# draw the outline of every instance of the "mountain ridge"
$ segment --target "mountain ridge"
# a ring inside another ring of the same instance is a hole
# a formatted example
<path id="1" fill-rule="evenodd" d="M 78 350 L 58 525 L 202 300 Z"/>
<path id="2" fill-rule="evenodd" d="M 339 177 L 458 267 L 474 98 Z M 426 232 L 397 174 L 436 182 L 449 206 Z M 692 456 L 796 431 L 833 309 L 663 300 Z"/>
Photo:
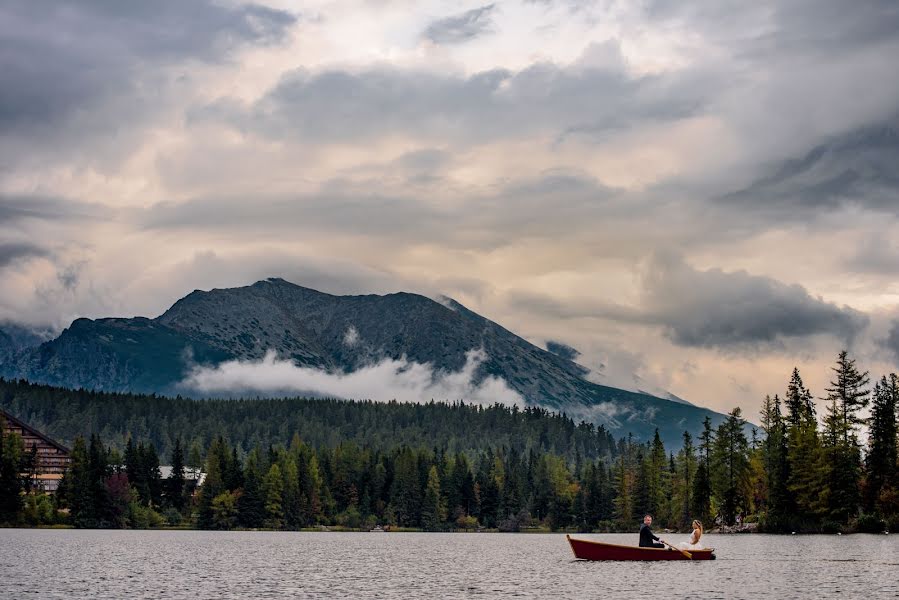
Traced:
<path id="1" fill-rule="evenodd" d="M 717 425 L 724 416 L 700 407 L 590 382 L 585 367 L 543 349 L 450 298 L 443 302 L 406 292 L 383 295 L 336 296 L 291 283 L 279 278 L 271 278 L 242 287 L 192 291 L 156 318 L 77 319 L 56 338 L 20 352 L 0 365 L 0 375 L 25 378 L 39 383 L 120 392 L 157 393 L 191 393 L 179 386 L 195 365 L 215 366 L 227 361 L 259 361 L 272 350 L 296 366 L 334 373 L 350 373 L 384 360 L 403 360 L 430 366 L 434 373 L 458 373 L 465 367 L 468 351 L 482 349 L 484 357 L 471 376 L 474 384 L 493 376 L 502 380 L 528 404 L 563 411 L 573 417 L 605 425 L 617 434 L 630 432 L 645 440 L 657 427 L 666 443 L 678 443 L 684 429 L 697 434 L 706 415 Z"/>

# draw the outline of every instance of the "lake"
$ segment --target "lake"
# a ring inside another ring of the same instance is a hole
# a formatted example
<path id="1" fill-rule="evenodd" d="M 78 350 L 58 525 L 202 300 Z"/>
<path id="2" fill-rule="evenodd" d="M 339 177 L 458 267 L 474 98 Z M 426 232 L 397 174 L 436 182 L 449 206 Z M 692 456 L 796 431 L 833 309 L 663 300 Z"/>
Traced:
<path id="1" fill-rule="evenodd" d="M 326 533 L 169 531 L 121 531 L 0 529 L 0 597 L 5 598 L 306 598 L 488 598 L 502 596 L 525 598 L 772 598 L 874 598 L 899 596 L 899 535 L 793 536 L 737 535 L 707 535 L 702 540 L 716 549 L 717 561 L 625 562 L 587 562 L 574 560 L 564 535 L 544 534 Z M 635 545 L 637 533 L 630 535 L 581 535 L 577 537 Z M 668 535 L 673 544 L 687 536 Z"/>

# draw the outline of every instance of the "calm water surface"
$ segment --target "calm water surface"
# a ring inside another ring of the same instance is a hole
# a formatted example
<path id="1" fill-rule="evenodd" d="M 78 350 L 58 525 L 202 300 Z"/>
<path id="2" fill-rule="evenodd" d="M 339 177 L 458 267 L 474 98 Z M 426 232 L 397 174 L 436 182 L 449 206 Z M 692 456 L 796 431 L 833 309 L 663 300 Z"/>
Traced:
<path id="1" fill-rule="evenodd" d="M 571 598 L 866 598 L 899 597 L 899 535 L 803 536 L 706 536 L 703 540 L 717 549 L 718 561 L 638 563 L 574 561 L 564 535 L 486 534 L 205 532 L 193 531 L 0 530 L 0 598 L 306 598 L 470 598 L 474 597 Z M 630 544 L 638 540 L 636 535 L 583 535 L 578 537 Z M 669 535 L 669 541 L 676 542 L 687 536 Z"/>

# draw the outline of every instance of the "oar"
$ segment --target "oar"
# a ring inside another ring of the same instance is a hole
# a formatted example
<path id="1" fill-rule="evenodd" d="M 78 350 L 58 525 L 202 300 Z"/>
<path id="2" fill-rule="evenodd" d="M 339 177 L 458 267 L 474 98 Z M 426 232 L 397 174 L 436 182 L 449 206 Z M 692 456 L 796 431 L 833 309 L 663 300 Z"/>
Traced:
<path id="1" fill-rule="evenodd" d="M 685 550 L 673 546 L 666 541 L 660 539 L 661 542 L 666 545 L 670 548 L 678 551 L 689 559 L 692 560 L 692 554 Z"/>

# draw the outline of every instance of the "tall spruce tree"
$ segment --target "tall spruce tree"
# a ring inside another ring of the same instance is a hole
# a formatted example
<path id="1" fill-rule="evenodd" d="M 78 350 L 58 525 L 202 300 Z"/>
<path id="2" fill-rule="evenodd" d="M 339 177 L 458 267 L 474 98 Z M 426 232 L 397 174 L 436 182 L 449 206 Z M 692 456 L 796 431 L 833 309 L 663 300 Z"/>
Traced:
<path id="1" fill-rule="evenodd" d="M 742 417 L 740 407 L 732 410 L 718 427 L 713 445 L 711 460 L 712 486 L 713 492 L 719 503 L 721 516 L 724 523 L 730 525 L 734 523 L 737 516 L 743 513 L 747 507 L 749 464 L 748 455 L 749 445 L 744 430 L 745 421 Z"/>
<path id="2" fill-rule="evenodd" d="M 22 457 L 24 447 L 20 435 L 13 433 L 5 434 L 5 423 L 0 415 L 0 524 L 13 525 L 18 521 L 19 514 L 23 506 L 22 493 L 22 487 L 20 477 Z"/>
<path id="3" fill-rule="evenodd" d="M 443 528 L 443 523 L 445 516 L 445 512 L 441 495 L 440 480 L 436 466 L 433 466 L 429 469 L 427 482 L 422 503 L 421 516 L 422 525 L 425 530 L 432 531 L 437 531 Z"/>
<path id="4" fill-rule="evenodd" d="M 850 359 L 846 351 L 842 351 L 833 370 L 836 376 L 827 390 L 830 403 L 825 421 L 825 454 L 827 459 L 829 491 L 828 500 L 829 518 L 838 523 L 845 523 L 858 512 L 860 497 L 858 485 L 861 472 L 861 457 L 856 428 L 865 421 L 857 414 L 868 404 L 870 391 L 866 387 L 869 382 L 868 372 L 859 372 L 854 360 Z"/>
<path id="5" fill-rule="evenodd" d="M 785 401 L 789 413 L 787 423 L 787 453 L 789 468 L 787 487 L 790 493 L 794 507 L 791 529 L 803 531 L 815 531 L 827 511 L 827 499 L 829 492 L 826 482 L 827 471 L 812 394 L 804 385 L 798 369 L 794 368 L 787 390 Z"/>
<path id="6" fill-rule="evenodd" d="M 679 454 L 680 460 L 680 512 L 678 520 L 678 524 L 680 528 L 684 528 L 688 527 L 692 520 L 693 500 L 693 490 L 696 471 L 696 457 L 692 437 L 686 430 L 683 435 L 683 445 Z"/>
<path id="7" fill-rule="evenodd" d="M 788 449 L 787 427 L 782 415 L 780 398 L 776 394 L 773 399 L 767 396 L 762 413 L 762 425 L 765 435 L 762 451 L 767 496 L 765 504 L 765 527 L 770 531 L 784 531 L 790 529 L 790 521 L 794 509 L 788 487 L 790 479 Z"/>
<path id="8" fill-rule="evenodd" d="M 703 431 L 700 435 L 696 473 L 693 484 L 692 501 L 691 507 L 694 518 L 698 519 L 705 524 L 710 524 L 712 516 L 711 511 L 711 453 L 714 440 L 714 436 L 710 417 L 705 417 L 703 424 Z"/>
<path id="9" fill-rule="evenodd" d="M 175 440 L 171 456 L 171 464 L 172 468 L 170 476 L 166 483 L 166 503 L 171 507 L 180 512 L 184 509 L 185 503 L 185 474 L 184 455 L 180 437 Z"/>
<path id="10" fill-rule="evenodd" d="M 667 456 L 663 443 L 660 437 L 658 429 L 656 429 L 651 444 L 649 455 L 650 468 L 648 485 L 649 491 L 649 503 L 648 510 L 651 514 L 656 515 L 664 524 L 668 511 L 666 510 L 667 500 L 670 494 L 670 480 Z"/>
<path id="11" fill-rule="evenodd" d="M 868 451 L 865 458 L 865 508 L 868 513 L 880 512 L 884 517 L 893 517 L 891 502 L 880 502 L 881 496 L 885 499 L 892 499 L 898 482 L 897 477 L 897 420 L 896 407 L 899 379 L 896 374 L 891 374 L 889 378 L 885 376 L 874 386 L 868 441 Z"/>

